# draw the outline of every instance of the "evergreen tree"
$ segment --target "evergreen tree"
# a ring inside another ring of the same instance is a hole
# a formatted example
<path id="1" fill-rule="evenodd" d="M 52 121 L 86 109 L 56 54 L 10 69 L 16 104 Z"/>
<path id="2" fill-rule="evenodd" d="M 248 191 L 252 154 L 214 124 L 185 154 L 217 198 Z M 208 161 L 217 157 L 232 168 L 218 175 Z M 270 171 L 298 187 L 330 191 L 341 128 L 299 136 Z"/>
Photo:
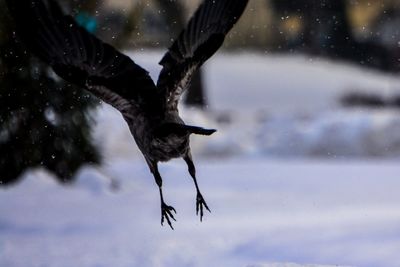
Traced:
<path id="1" fill-rule="evenodd" d="M 90 110 L 96 105 L 96 101 L 85 91 L 65 83 L 56 77 L 48 68 L 42 64 L 27 51 L 19 40 L 12 21 L 10 17 L 4 0 L 0 0 L 0 184 L 7 184 L 17 181 L 23 172 L 32 167 L 43 166 L 56 174 L 60 181 L 66 182 L 70 181 L 77 169 L 84 163 L 99 163 L 99 155 L 90 139 L 90 127 L 92 121 L 89 114 Z"/>

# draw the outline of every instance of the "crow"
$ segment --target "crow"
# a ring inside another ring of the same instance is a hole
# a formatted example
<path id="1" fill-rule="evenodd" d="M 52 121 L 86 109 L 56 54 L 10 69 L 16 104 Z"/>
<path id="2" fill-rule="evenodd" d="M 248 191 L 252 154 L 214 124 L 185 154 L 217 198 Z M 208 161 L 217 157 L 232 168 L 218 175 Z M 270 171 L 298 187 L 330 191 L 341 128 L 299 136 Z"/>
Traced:
<path id="1" fill-rule="evenodd" d="M 171 220 L 175 220 L 176 210 L 165 203 L 162 188 L 162 178 L 158 169 L 158 163 L 168 161 L 174 158 L 183 158 L 197 190 L 196 205 L 196 214 L 203 218 L 203 209 L 210 210 L 200 191 L 196 178 L 196 172 L 190 151 L 189 136 L 193 134 L 209 136 L 217 130 L 187 125 L 179 116 L 178 105 L 181 96 L 188 86 L 195 71 L 221 47 L 227 34 L 238 20 L 246 7 L 248 0 L 204 0 L 189 21 L 187 25 L 172 44 L 159 63 L 162 67 L 156 85 L 147 71 L 138 65 L 130 58 L 96 37 L 77 24 L 73 17 L 64 13 L 59 4 L 54 0 L 7 0 L 7 6 L 16 24 L 17 34 L 32 53 L 50 66 L 57 75 L 68 82 L 86 89 L 98 98 L 114 107 L 121 113 L 146 161 L 159 189 L 161 204 L 161 226 L 166 221 L 173 230 Z"/>

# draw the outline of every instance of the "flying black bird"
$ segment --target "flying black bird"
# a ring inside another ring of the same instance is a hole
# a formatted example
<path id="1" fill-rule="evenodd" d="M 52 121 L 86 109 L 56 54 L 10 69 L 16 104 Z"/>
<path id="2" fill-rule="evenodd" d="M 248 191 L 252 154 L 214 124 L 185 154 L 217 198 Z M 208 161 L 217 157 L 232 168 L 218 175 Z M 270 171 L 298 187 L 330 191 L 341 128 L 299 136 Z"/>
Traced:
<path id="1" fill-rule="evenodd" d="M 247 4 L 248 0 L 204 0 L 186 26 L 158 64 L 163 66 L 156 85 L 145 70 L 138 65 L 134 61 L 111 46 L 103 42 L 77 24 L 71 16 L 64 14 L 59 5 L 53 0 L 7 0 L 8 7 L 17 25 L 17 33 L 35 55 L 51 66 L 55 73 L 67 81 L 73 83 L 86 89 L 121 112 L 158 185 L 161 199 L 161 225 L 166 220 L 172 229 L 171 219 L 175 220 L 173 213 L 175 209 L 164 202 L 161 176 L 158 170 L 158 163 L 181 157 L 185 160 L 197 191 L 196 211 L 202 221 L 204 208 L 210 211 L 201 193 L 196 180 L 195 168 L 190 151 L 189 138 L 190 134 L 211 135 L 215 130 L 186 125 L 179 116 L 178 103 L 181 95 L 188 86 L 193 73 L 220 48 L 227 34 L 242 14 Z"/>

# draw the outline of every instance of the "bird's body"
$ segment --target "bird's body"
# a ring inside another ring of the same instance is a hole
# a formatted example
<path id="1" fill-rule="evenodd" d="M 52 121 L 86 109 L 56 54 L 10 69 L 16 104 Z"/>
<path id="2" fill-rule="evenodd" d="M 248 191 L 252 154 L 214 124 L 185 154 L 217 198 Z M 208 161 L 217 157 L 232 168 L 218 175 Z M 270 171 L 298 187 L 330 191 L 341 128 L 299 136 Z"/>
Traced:
<path id="1" fill-rule="evenodd" d="M 162 120 L 155 119 L 151 117 L 140 115 L 135 118 L 132 118 L 128 125 L 133 136 L 139 148 L 149 161 L 156 161 L 165 162 L 170 160 L 170 159 L 182 157 L 187 152 L 189 145 L 189 135 L 184 135 L 180 136 L 176 134 L 172 133 L 167 136 L 163 136 L 160 132 L 160 125 L 177 124 L 184 125 L 183 120 L 179 117 L 178 113 L 170 114 L 165 114 L 165 118 Z"/>
<path id="2" fill-rule="evenodd" d="M 247 0 L 204 0 L 190 20 L 188 24 L 171 46 L 159 63 L 163 66 L 156 85 L 147 72 L 131 59 L 97 38 L 78 25 L 72 17 L 64 14 L 55 0 L 6 0 L 10 11 L 16 22 L 18 33 L 33 53 L 53 68 L 54 72 L 64 79 L 86 89 L 121 112 L 159 187 L 161 202 L 162 224 L 165 219 L 172 228 L 171 219 L 174 219 L 173 212 L 174 208 L 165 204 L 162 189 L 162 179 L 158 169 L 158 162 L 164 162 L 174 158 L 183 158 L 187 163 L 189 172 L 194 181 L 197 193 L 196 208 L 202 220 L 203 208 L 209 209 L 198 187 L 195 170 L 190 151 L 189 138 L 191 134 L 210 135 L 216 131 L 194 126 L 187 126 L 179 116 L 178 105 L 180 97 L 188 85 L 194 72 L 210 57 L 217 51 L 222 44 L 228 32 L 238 20 L 247 4 Z"/>

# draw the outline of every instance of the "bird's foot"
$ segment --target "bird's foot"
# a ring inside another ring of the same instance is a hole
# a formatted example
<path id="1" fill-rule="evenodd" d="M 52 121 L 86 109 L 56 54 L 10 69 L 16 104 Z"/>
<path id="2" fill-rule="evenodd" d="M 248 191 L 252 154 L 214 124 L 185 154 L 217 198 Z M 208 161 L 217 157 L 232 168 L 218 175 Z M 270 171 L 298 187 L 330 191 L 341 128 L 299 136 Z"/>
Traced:
<path id="1" fill-rule="evenodd" d="M 171 206 L 169 206 L 164 203 L 162 203 L 161 206 L 161 217 L 162 215 L 161 221 L 161 225 L 164 225 L 164 221 L 166 220 L 171 229 L 174 230 L 173 225 L 172 227 L 171 219 L 175 221 L 176 221 L 172 212 L 174 212 L 176 215 L 176 210 Z"/>
<path id="2" fill-rule="evenodd" d="M 196 213 L 198 216 L 200 211 L 200 220 L 201 222 L 204 214 L 203 209 L 204 211 L 204 208 L 210 212 L 211 214 L 211 210 L 209 208 L 202 195 L 199 191 L 197 194 L 196 203 Z"/>

